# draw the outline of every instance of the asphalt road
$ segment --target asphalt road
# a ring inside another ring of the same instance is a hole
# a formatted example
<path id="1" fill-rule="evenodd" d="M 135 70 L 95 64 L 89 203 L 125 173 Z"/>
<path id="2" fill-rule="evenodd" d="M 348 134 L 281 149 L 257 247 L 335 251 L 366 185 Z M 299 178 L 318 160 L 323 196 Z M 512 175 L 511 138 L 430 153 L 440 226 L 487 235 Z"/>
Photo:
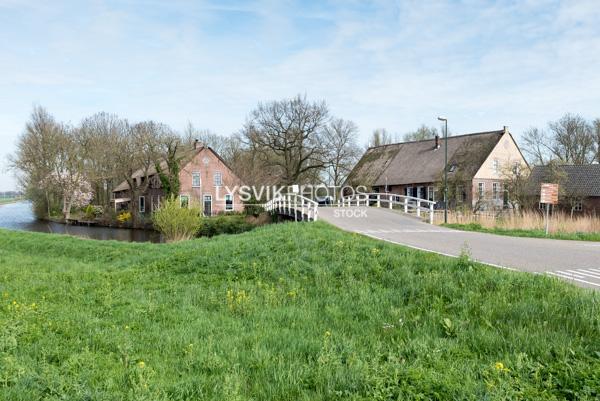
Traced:
<path id="1" fill-rule="evenodd" d="M 319 218 L 347 231 L 355 232 L 390 242 L 451 256 L 457 256 L 466 248 L 474 260 L 499 267 L 535 273 L 546 274 L 562 278 L 582 287 L 600 289 L 600 243 L 592 242 L 513 237 L 481 233 L 460 231 L 428 224 L 410 216 L 383 208 L 365 207 L 348 207 L 344 208 L 328 207 L 319 209 Z"/>

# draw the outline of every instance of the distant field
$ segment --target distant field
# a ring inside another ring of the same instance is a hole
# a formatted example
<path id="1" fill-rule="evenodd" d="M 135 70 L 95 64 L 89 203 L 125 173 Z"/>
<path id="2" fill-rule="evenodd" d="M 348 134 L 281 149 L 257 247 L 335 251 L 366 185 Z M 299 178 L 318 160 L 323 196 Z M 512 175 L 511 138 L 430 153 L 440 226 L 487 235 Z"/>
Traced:
<path id="1" fill-rule="evenodd" d="M 17 202 L 18 201 L 23 200 L 23 198 L 21 197 L 11 197 L 13 198 L 5 197 L 7 198 L 0 197 L 0 204 L 4 204 Z"/>
<path id="2" fill-rule="evenodd" d="M 61 236 L 0 230 L 0 399 L 5 400 L 354 400 L 597 400 L 600 396 L 600 294 L 546 277 L 496 269 L 471 262 L 467 257 L 456 259 L 422 252 L 347 233 L 321 222 L 271 225 L 243 234 L 166 245 L 92 241 Z"/>

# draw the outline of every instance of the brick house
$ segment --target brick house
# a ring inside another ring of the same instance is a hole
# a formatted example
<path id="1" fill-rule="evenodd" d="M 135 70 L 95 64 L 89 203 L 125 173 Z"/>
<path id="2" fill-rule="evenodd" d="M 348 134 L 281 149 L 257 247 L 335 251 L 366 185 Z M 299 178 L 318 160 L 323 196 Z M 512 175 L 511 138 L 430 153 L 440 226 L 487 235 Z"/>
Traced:
<path id="1" fill-rule="evenodd" d="M 196 143 L 193 150 L 182 156 L 179 177 L 180 184 L 179 199 L 182 206 L 187 207 L 191 202 L 201 205 L 203 211 L 206 216 L 227 212 L 240 212 L 245 208 L 239 194 L 239 187 L 243 184 L 223 159 L 211 148 Z M 146 179 L 143 171 L 139 170 L 133 174 L 133 178 L 143 183 L 145 179 L 151 180 L 145 193 L 140 194 L 136 204 L 141 214 L 148 214 L 159 208 L 165 194 L 155 168 L 151 168 Z M 128 182 L 124 181 L 113 190 L 113 202 L 116 210 L 129 209 L 131 202 L 131 193 Z M 161 169 L 166 170 L 166 162 L 162 161 Z"/>
<path id="2" fill-rule="evenodd" d="M 448 199 L 449 207 L 467 207 L 480 210 L 501 208 L 506 205 L 503 183 L 507 175 L 519 168 L 527 168 L 527 163 L 509 130 L 505 127 L 501 130 L 452 136 L 448 137 Z M 441 191 L 444 169 L 444 139 L 436 137 L 431 139 L 370 147 L 349 174 L 346 185 L 357 186 L 362 184 L 374 192 L 385 192 L 413 196 L 437 202 L 437 207 L 443 207 L 443 195 Z"/>
<path id="3" fill-rule="evenodd" d="M 537 166 L 533 167 L 529 180 L 531 190 L 537 202 L 539 202 L 541 184 L 546 182 L 559 184 L 559 203 L 558 208 L 569 212 L 593 214 L 600 214 L 600 164 L 593 164 L 589 165 L 567 165 L 557 166 L 553 168 L 550 166 Z"/>

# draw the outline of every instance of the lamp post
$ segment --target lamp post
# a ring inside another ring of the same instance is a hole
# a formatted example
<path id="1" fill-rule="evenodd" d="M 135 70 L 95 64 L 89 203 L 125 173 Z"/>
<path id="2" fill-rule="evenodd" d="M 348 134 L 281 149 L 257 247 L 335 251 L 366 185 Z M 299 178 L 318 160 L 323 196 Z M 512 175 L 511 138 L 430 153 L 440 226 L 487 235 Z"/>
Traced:
<path id="1" fill-rule="evenodd" d="M 448 220 L 448 209 L 447 205 L 448 199 L 448 182 L 447 178 L 448 166 L 447 167 L 448 161 L 448 144 L 447 140 L 448 132 L 448 123 L 447 118 L 443 117 L 438 117 L 438 120 L 445 122 L 444 139 L 445 150 L 444 177 L 444 223 L 447 224 Z"/>

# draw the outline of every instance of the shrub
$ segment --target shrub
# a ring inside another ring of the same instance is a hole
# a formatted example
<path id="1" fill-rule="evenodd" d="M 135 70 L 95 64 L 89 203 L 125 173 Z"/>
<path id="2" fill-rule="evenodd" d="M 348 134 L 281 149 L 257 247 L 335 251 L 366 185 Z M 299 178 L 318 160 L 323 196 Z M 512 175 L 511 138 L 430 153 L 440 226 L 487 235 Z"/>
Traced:
<path id="1" fill-rule="evenodd" d="M 236 234 L 252 230 L 255 226 L 255 225 L 247 221 L 246 216 L 239 214 L 226 214 L 204 219 L 198 235 L 211 237 L 212 236 L 222 234 Z"/>
<path id="2" fill-rule="evenodd" d="M 253 196 L 251 198 L 246 201 L 244 201 L 244 211 L 246 215 L 258 216 L 259 215 L 264 212 L 264 208 L 257 199 Z"/>
<path id="3" fill-rule="evenodd" d="M 172 197 L 163 202 L 160 209 L 153 213 L 152 220 L 155 228 L 163 234 L 167 242 L 186 240 L 193 238 L 196 234 L 202 225 L 202 213 L 199 207 L 195 207 L 192 203 L 186 208 L 181 207 L 179 199 Z"/>
<path id="4" fill-rule="evenodd" d="M 118 222 L 122 224 L 123 223 L 130 221 L 132 217 L 130 212 L 126 211 L 122 212 L 117 216 L 117 218 Z"/>
<path id="5" fill-rule="evenodd" d="M 104 214 L 104 210 L 102 206 L 98 205 L 91 205 L 91 204 L 86 206 L 83 210 L 87 218 L 97 218 Z"/>

